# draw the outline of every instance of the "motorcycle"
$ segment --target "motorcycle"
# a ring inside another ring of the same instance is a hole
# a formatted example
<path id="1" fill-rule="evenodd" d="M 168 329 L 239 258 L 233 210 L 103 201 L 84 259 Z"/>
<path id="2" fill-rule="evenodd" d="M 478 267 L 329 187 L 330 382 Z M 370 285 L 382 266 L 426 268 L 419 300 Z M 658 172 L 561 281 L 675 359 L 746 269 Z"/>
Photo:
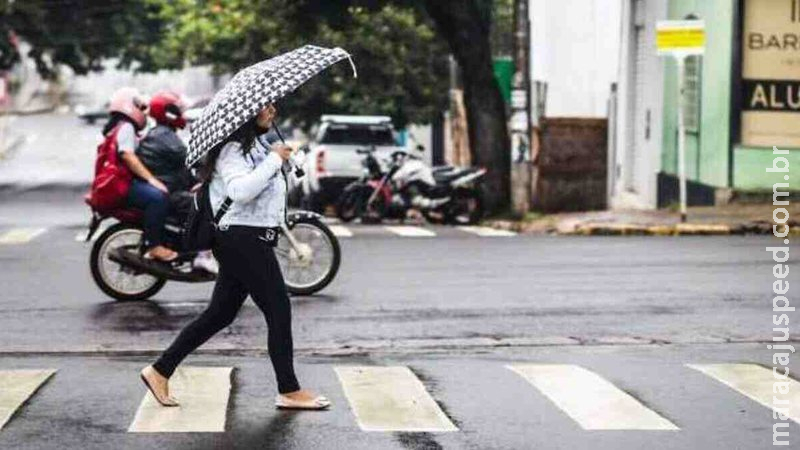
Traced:
<path id="1" fill-rule="evenodd" d="M 113 218 L 118 222 L 104 230 L 93 244 L 89 262 L 93 280 L 104 293 L 119 301 L 146 300 L 157 294 L 168 281 L 196 283 L 215 281 L 216 275 L 191 265 L 198 252 L 180 252 L 184 225 L 181 217 L 169 216 L 165 225 L 165 245 L 179 252 L 179 257 L 174 261 L 167 263 L 143 258 L 143 216 L 141 211 L 134 208 L 125 207 L 115 210 L 101 213 L 93 210 L 85 240 L 90 242 L 103 222 Z M 275 250 L 289 293 L 295 295 L 311 295 L 325 288 L 337 274 L 341 259 L 341 249 L 337 238 L 318 214 L 306 211 L 295 211 L 287 213 L 287 221 L 280 226 L 281 237 Z M 302 177 L 302 170 L 295 166 L 297 175 Z"/>
<path id="2" fill-rule="evenodd" d="M 430 167 L 417 156 L 401 150 L 393 152 L 386 162 L 387 170 L 383 170 L 375 155 L 375 147 L 357 150 L 363 157 L 364 176 L 346 187 L 337 202 L 337 216 L 346 223 L 360 217 L 363 222 L 378 222 L 385 218 L 404 220 L 410 208 L 419 210 L 429 222 L 465 225 L 477 223 L 483 215 L 483 204 L 478 183 L 487 171 L 482 168 L 461 168 L 450 166 Z"/>

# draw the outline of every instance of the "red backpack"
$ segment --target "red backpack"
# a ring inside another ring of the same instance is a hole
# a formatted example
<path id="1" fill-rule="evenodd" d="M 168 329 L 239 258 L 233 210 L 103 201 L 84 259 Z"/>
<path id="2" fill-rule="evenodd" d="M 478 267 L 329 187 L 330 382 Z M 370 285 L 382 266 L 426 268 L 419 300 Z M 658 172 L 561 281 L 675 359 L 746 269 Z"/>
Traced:
<path id="1" fill-rule="evenodd" d="M 106 212 L 126 206 L 128 194 L 133 177 L 129 168 L 119 160 L 118 153 L 117 135 L 120 127 L 118 126 L 107 134 L 103 142 L 98 146 L 95 167 L 95 174 L 87 200 L 90 206 L 98 212 Z"/>

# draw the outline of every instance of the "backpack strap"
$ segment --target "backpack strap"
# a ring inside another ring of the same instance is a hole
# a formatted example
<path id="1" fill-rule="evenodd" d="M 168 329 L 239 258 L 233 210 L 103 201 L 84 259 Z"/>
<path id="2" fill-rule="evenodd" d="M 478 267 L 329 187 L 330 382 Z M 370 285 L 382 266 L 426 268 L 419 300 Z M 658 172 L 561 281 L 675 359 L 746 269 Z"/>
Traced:
<path id="1" fill-rule="evenodd" d="M 108 150 L 107 154 L 108 158 L 112 160 L 112 163 L 116 164 L 119 159 L 118 152 L 119 150 L 117 140 L 117 136 L 119 133 L 121 127 L 121 123 L 116 125 L 104 136 L 104 140 L 102 144 Z"/>
<path id="2" fill-rule="evenodd" d="M 221 220 L 225 214 L 229 209 L 233 201 L 230 197 L 226 197 L 219 209 L 213 220 L 215 225 L 218 225 Z"/>

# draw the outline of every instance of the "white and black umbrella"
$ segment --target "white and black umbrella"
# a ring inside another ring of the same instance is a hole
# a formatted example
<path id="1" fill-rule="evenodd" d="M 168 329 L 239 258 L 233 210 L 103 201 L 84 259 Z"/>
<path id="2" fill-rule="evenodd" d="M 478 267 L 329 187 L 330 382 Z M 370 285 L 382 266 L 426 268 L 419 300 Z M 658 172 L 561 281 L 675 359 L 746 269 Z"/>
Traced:
<path id="1" fill-rule="evenodd" d="M 348 59 L 352 66 L 354 78 L 358 75 L 349 54 L 341 48 L 326 48 L 310 45 L 302 47 L 247 67 L 239 72 L 217 93 L 209 104 L 204 108 L 202 116 L 192 124 L 190 142 L 186 163 L 190 167 L 196 163 L 207 153 L 268 105 L 282 98 L 328 67 L 344 59 Z"/>

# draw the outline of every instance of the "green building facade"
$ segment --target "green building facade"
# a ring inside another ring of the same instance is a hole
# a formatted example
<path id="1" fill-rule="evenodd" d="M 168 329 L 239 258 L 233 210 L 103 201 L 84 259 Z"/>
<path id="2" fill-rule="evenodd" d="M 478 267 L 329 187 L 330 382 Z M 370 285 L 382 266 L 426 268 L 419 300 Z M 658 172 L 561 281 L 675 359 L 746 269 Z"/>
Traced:
<path id="1" fill-rule="evenodd" d="M 678 101 L 676 62 L 670 57 L 664 62 L 663 129 L 661 171 L 668 176 L 677 176 L 677 107 L 684 107 L 687 127 L 686 140 L 686 173 L 689 180 L 714 189 L 728 188 L 736 192 L 772 191 L 773 183 L 784 182 L 782 174 L 766 172 L 773 159 L 773 145 L 782 150 L 789 150 L 790 171 L 797 170 L 800 177 L 800 43 L 800 19 L 794 12 L 800 5 L 799 0 L 669 0 L 667 8 L 669 20 L 704 19 L 706 29 L 706 45 L 704 57 L 689 59 L 684 74 L 686 85 L 683 102 Z"/>

